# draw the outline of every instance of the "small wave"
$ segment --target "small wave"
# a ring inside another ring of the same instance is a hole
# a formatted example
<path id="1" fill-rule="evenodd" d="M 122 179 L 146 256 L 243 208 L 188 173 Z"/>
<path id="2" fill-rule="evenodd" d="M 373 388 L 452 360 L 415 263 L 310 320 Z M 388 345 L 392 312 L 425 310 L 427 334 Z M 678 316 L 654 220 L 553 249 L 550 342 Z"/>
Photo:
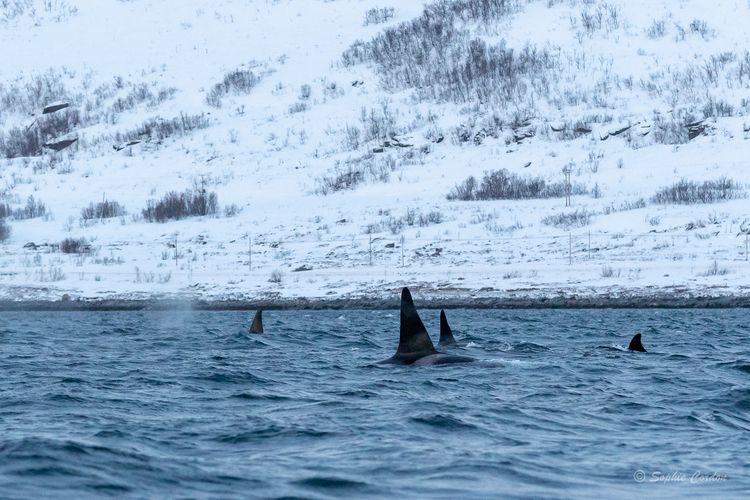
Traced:
<path id="1" fill-rule="evenodd" d="M 332 433 L 309 428 L 285 427 L 274 425 L 269 425 L 267 427 L 251 431 L 240 432 L 236 434 L 224 435 L 217 436 L 214 440 L 223 443 L 238 444 L 264 440 L 275 437 L 288 437 L 296 439 L 310 437 L 317 438 L 329 436 Z"/>
<path id="2" fill-rule="evenodd" d="M 51 401 L 61 402 L 74 403 L 85 403 L 87 399 L 71 396 L 67 394 L 56 394 L 47 397 Z"/>
<path id="3" fill-rule="evenodd" d="M 530 353 L 534 353 L 547 351 L 550 349 L 545 346 L 531 342 L 523 342 L 516 344 L 512 349 L 517 352 Z"/>
<path id="4" fill-rule="evenodd" d="M 312 477 L 306 479 L 295 481 L 296 485 L 309 488 L 330 490 L 331 489 L 355 489 L 359 490 L 370 487 L 367 483 L 333 477 Z"/>
<path id="5" fill-rule="evenodd" d="M 469 424 L 457 418 L 450 415 L 438 414 L 431 414 L 418 417 L 412 417 L 411 420 L 416 423 L 420 423 L 434 427 L 448 429 L 458 429 L 462 428 L 469 429 L 475 429 L 476 425 Z"/>
<path id="6" fill-rule="evenodd" d="M 200 379 L 212 382 L 235 384 L 245 384 L 249 383 L 266 384 L 271 382 L 248 372 L 237 372 L 233 373 L 227 372 L 216 372 L 204 377 L 199 377 Z"/>
<path id="7" fill-rule="evenodd" d="M 254 400 L 277 401 L 287 401 L 291 399 L 287 397 L 271 394 L 265 394 L 247 393 L 243 392 L 243 393 L 234 394 L 229 397 L 234 398 L 249 400 Z"/>
<path id="8" fill-rule="evenodd" d="M 84 380 L 76 378 L 63 378 L 60 382 L 60 383 L 65 384 L 87 384 L 88 382 Z"/>
<path id="9" fill-rule="evenodd" d="M 483 366 L 495 367 L 500 366 L 507 366 L 524 368 L 534 366 L 538 366 L 538 363 L 534 363 L 525 360 L 496 358 L 490 358 L 492 359 L 480 360 L 474 363 L 474 365 Z"/>
<path id="10" fill-rule="evenodd" d="M 736 360 L 738 361 L 730 362 L 718 363 L 717 366 L 720 367 L 726 367 L 734 369 L 741 371 L 745 373 L 750 373 L 750 363 L 740 360 Z"/>
<path id="11" fill-rule="evenodd" d="M 472 347 L 481 347 L 481 346 L 471 341 L 470 342 L 466 344 L 466 346 L 467 348 Z"/>

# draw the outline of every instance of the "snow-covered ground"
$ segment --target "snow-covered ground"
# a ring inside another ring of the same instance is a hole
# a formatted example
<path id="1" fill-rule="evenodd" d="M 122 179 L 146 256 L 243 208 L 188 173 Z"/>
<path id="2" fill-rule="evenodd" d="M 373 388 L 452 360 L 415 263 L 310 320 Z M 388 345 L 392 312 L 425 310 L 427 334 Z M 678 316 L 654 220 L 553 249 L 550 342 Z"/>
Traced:
<path id="1" fill-rule="evenodd" d="M 420 97 L 421 86 L 395 90 L 383 80 L 374 63 L 344 64 L 341 55 L 357 40 L 369 41 L 380 32 L 421 16 L 423 2 L 358 0 L 216 1 L 15 0 L 0 3 L 0 131 L 7 144 L 0 154 L 0 201 L 17 214 L 5 218 L 11 230 L 0 255 L 0 300 L 83 298 L 289 299 L 381 296 L 406 285 L 417 286 L 423 296 L 462 294 L 466 297 L 681 293 L 707 295 L 747 295 L 750 290 L 747 234 L 750 226 L 750 118 L 750 1 L 704 3 L 696 0 L 614 2 L 553 0 L 523 2 L 510 14 L 489 22 L 455 21 L 472 37 L 520 51 L 529 43 L 556 60 L 548 74 L 531 78 L 501 102 L 472 95 L 462 101 Z M 449 201 L 445 196 L 468 177 L 499 169 L 552 184 L 564 181 L 563 168 L 586 194 L 542 199 Z M 10 137 L 43 124 L 42 108 L 58 100 L 71 106 L 50 116 L 77 111 L 78 119 L 61 137 L 79 140 L 60 152 L 10 154 Z M 217 214 L 150 223 L 141 216 L 149 201 L 191 188 L 217 193 Z M 710 203 L 660 204 L 650 197 L 683 179 L 698 184 L 725 176 L 736 183 L 738 198 Z M 164 138 L 119 136 L 158 116 L 155 123 L 203 114 L 202 126 Z M 235 70 L 251 70 L 257 80 L 249 91 L 219 94 L 220 108 L 206 102 L 214 86 Z M 105 219 L 82 220 L 82 209 L 104 201 L 118 203 L 127 214 Z M 362 169 L 362 183 L 334 192 L 331 182 L 347 168 Z M 363 25 L 367 11 L 395 7 L 384 23 Z M 696 138 L 675 140 L 663 136 L 695 121 Z M 68 238 L 86 243 L 85 252 L 63 253 L 60 244 Z M 21 215 L 31 196 L 46 209 L 30 219 Z M 377 122 L 389 131 L 373 139 L 366 129 Z M 552 224 L 556 216 L 574 213 L 572 224 Z"/>

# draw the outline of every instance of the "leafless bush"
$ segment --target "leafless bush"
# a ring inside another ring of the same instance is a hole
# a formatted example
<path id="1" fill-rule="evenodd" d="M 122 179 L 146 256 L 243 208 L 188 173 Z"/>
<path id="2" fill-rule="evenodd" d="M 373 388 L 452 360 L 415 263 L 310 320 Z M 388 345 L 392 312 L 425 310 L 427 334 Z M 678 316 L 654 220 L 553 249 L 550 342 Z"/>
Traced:
<path id="1" fill-rule="evenodd" d="M 82 237 L 77 239 L 73 238 L 67 238 L 63 240 L 60 244 L 60 251 L 67 254 L 81 254 L 86 253 L 89 249 L 88 243 L 85 238 Z"/>
<path id="2" fill-rule="evenodd" d="M 704 277 L 719 276 L 723 276 L 729 274 L 729 269 L 725 268 L 719 268 L 717 260 L 715 260 L 713 264 L 707 271 L 698 273 L 698 276 Z"/>
<path id="3" fill-rule="evenodd" d="M 486 171 L 481 184 L 477 185 L 476 180 L 472 175 L 461 184 L 454 187 L 445 198 L 449 200 L 515 200 L 552 198 L 565 196 L 566 190 L 565 183 L 561 181 L 549 184 L 540 177 L 523 177 L 515 173 L 511 173 L 506 169 L 492 171 Z M 573 183 L 571 187 L 571 195 L 587 194 L 586 184 Z"/>
<path id="4" fill-rule="evenodd" d="M 699 183 L 683 179 L 670 186 L 664 187 L 651 197 L 652 203 L 667 204 L 682 204 L 711 203 L 744 197 L 744 191 L 741 184 L 734 181 L 723 175 L 720 179 L 706 181 Z"/>
<path id="5" fill-rule="evenodd" d="M 395 13 L 395 9 L 392 7 L 388 7 L 382 8 L 374 7 L 366 12 L 364 21 L 363 26 L 367 26 L 373 24 L 379 24 L 387 22 L 390 19 L 394 17 Z"/>
<path id="6" fill-rule="evenodd" d="M 11 236 L 12 230 L 9 224 L 7 224 L 4 218 L 0 218 L 0 243 L 4 243 L 9 240 L 10 236 Z"/>
<path id="7" fill-rule="evenodd" d="M 644 30 L 644 31 L 648 38 L 654 39 L 658 39 L 663 37 L 666 33 L 666 22 L 663 20 L 652 20 L 652 25 Z"/>
<path id="8" fill-rule="evenodd" d="M 118 202 L 114 201 L 104 201 L 95 204 L 92 202 L 89 206 L 82 209 L 81 212 L 81 219 L 86 220 L 103 219 L 108 218 L 119 217 L 127 214 L 124 207 L 120 206 Z"/>
<path id="9" fill-rule="evenodd" d="M 367 181 L 374 182 L 389 182 L 391 173 L 395 171 L 398 165 L 395 158 L 390 155 L 376 155 L 372 153 L 357 157 L 350 157 L 343 161 L 335 161 L 333 169 L 327 173 L 317 178 L 315 193 L 321 195 L 326 195 L 340 191 L 355 189 L 358 185 Z M 401 165 L 408 160 L 402 157 Z"/>
<path id="10" fill-rule="evenodd" d="M 218 208 L 218 198 L 215 192 L 207 193 L 205 189 L 195 188 L 189 188 L 185 192 L 181 193 L 174 191 L 168 193 L 159 201 L 152 199 L 147 202 L 147 208 L 142 211 L 143 218 L 150 222 L 165 222 L 171 219 L 177 220 L 191 216 L 201 216 L 212 215 L 216 213 Z"/>
<path id="11" fill-rule="evenodd" d="M 541 221 L 542 224 L 547 225 L 566 230 L 573 228 L 578 228 L 583 227 L 589 224 L 594 215 L 593 213 L 589 212 L 584 208 L 582 208 L 568 213 L 562 213 L 545 216 Z"/>
<path id="12" fill-rule="evenodd" d="M 254 86 L 260 81 L 260 77 L 256 76 L 251 70 L 242 70 L 238 69 L 225 74 L 223 81 L 216 84 L 207 92 L 206 99 L 207 104 L 217 108 L 221 108 L 221 99 L 230 93 L 238 94 L 242 93 L 249 94 Z"/>
<path id="13" fill-rule="evenodd" d="M 705 39 L 714 34 L 714 30 L 710 30 L 706 21 L 704 20 L 700 20 L 696 18 L 690 24 L 690 29 L 692 33 L 697 33 L 701 35 Z"/>
<path id="14" fill-rule="evenodd" d="M 282 282 L 284 274 L 282 270 L 277 269 L 272 271 L 270 277 L 268 281 L 272 283 L 276 283 L 279 284 Z"/>
<path id="15" fill-rule="evenodd" d="M 113 139 L 118 142 L 122 142 L 148 140 L 160 141 L 173 136 L 180 137 L 193 131 L 207 128 L 209 125 L 209 120 L 204 113 L 197 115 L 188 115 L 182 112 L 179 117 L 176 117 L 170 120 L 165 120 L 159 117 L 151 118 L 145 121 L 138 128 L 122 133 L 118 132 L 114 134 Z"/>

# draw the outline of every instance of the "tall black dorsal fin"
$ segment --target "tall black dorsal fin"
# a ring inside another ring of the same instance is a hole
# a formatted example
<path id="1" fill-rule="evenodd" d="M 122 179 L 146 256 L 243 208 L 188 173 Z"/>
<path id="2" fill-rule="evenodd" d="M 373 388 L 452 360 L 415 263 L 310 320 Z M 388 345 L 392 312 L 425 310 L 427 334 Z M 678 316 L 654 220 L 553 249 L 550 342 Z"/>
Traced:
<path id="1" fill-rule="evenodd" d="M 250 333 L 255 334 L 263 334 L 262 314 L 262 310 L 258 310 L 256 313 L 250 328 Z"/>
<path id="2" fill-rule="evenodd" d="M 393 358 L 394 362 L 406 364 L 410 364 L 420 358 L 428 355 L 437 353 L 426 329 L 415 308 L 411 294 L 407 287 L 403 287 L 402 294 L 400 312 L 400 336 L 399 345 L 396 353 Z"/>
<path id="3" fill-rule="evenodd" d="M 643 346 L 641 342 L 641 334 L 636 334 L 631 341 L 629 346 L 628 349 L 630 350 L 642 352 L 647 352 Z"/>
<path id="4" fill-rule="evenodd" d="M 452 331 L 448 323 L 444 310 L 441 310 L 440 315 L 440 335 L 439 346 L 444 346 L 455 345 L 456 341 L 452 333 Z"/>

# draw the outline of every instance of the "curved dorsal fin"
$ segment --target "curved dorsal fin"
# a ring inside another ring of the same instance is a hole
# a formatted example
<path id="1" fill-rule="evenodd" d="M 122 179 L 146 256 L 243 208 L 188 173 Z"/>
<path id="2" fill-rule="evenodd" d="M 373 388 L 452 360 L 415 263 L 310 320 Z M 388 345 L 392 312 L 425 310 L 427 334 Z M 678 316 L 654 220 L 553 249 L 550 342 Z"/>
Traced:
<path id="1" fill-rule="evenodd" d="M 439 346 L 454 345 L 457 343 L 452 333 L 452 331 L 448 323 L 444 310 L 441 310 L 440 315 L 440 335 Z"/>
<path id="2" fill-rule="evenodd" d="M 643 346 L 641 342 L 641 334 L 636 334 L 631 341 L 629 346 L 628 349 L 630 350 L 642 352 L 647 352 Z"/>
<path id="3" fill-rule="evenodd" d="M 263 334 L 262 314 L 262 310 L 258 310 L 256 313 L 250 328 L 250 333 L 255 334 Z"/>
<path id="4" fill-rule="evenodd" d="M 409 363 L 409 359 L 413 359 L 412 361 L 424 356 L 437 353 L 426 329 L 415 308 L 411 294 L 407 287 L 403 287 L 402 294 L 400 312 L 400 336 L 399 345 L 395 357 L 403 358 L 405 362 Z"/>

